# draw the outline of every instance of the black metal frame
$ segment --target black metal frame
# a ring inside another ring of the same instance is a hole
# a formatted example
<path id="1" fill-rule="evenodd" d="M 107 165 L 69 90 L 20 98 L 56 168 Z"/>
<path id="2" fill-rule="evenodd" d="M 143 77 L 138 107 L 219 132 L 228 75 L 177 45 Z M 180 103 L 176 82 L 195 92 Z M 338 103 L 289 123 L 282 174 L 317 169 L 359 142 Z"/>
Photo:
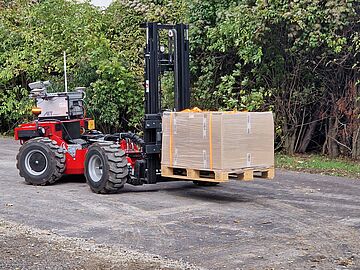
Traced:
<path id="1" fill-rule="evenodd" d="M 143 150 L 146 158 L 145 175 L 145 182 L 150 184 L 161 181 L 161 173 L 160 175 L 161 163 L 162 128 L 161 124 L 163 107 L 161 105 L 161 86 L 160 79 L 162 74 L 167 71 L 174 71 L 174 108 L 177 112 L 190 107 L 189 55 L 188 24 L 177 24 L 173 25 L 156 23 L 146 23 L 141 26 L 146 29 L 145 66 L 145 107 L 144 130 L 144 145 Z M 168 36 L 167 53 L 161 50 L 159 32 L 163 30 L 168 30 Z"/>

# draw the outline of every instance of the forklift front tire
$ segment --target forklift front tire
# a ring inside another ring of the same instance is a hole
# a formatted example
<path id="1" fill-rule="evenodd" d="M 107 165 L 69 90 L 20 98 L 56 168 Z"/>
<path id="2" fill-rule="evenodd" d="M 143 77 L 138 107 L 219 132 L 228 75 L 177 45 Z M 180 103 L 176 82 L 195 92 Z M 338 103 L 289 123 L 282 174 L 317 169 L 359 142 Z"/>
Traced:
<path id="1" fill-rule="evenodd" d="M 112 142 L 98 142 L 90 146 L 86 155 L 85 164 L 85 176 L 88 184 L 93 192 L 105 194 L 116 193 L 121 189 L 122 189 L 128 178 L 128 172 L 127 159 L 124 151 L 116 144 Z"/>

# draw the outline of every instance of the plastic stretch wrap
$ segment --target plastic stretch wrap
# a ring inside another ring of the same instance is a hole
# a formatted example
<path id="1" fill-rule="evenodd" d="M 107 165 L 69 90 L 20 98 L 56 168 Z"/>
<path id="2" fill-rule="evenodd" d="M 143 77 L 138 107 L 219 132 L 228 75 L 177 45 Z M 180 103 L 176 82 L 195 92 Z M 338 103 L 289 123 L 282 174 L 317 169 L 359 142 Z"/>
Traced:
<path id="1" fill-rule="evenodd" d="M 171 167 L 217 170 L 229 170 L 250 167 L 254 168 L 259 167 L 269 167 L 274 166 L 274 129 L 273 116 L 271 112 L 165 112 L 163 116 L 162 125 L 163 129 L 162 142 L 162 164 Z"/>

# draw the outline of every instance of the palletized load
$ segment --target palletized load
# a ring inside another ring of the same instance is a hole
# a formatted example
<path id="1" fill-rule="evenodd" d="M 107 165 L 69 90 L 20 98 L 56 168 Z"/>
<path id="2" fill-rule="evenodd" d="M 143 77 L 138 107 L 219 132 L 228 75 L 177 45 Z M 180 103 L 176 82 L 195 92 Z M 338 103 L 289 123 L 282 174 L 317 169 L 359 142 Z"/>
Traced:
<path id="1" fill-rule="evenodd" d="M 215 176 L 212 178 L 219 180 L 228 179 L 229 174 L 237 174 L 238 171 L 244 179 L 244 174 L 250 170 L 255 171 L 265 172 L 268 178 L 273 178 L 274 154 L 274 131 L 273 116 L 271 112 L 165 112 L 163 116 L 162 125 L 163 129 L 162 142 L 162 168 L 163 174 L 170 176 L 174 173 L 174 168 L 195 170 L 191 173 L 197 177 L 202 172 L 211 171 Z M 179 178 L 185 175 L 178 174 Z M 252 172 L 250 177 L 252 180 Z"/>

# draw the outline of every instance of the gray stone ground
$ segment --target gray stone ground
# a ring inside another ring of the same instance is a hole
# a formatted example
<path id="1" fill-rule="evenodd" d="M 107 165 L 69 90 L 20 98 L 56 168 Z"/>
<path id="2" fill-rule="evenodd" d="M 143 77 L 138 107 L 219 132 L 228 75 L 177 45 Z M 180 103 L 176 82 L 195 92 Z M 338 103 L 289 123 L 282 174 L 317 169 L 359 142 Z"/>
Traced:
<path id="1" fill-rule="evenodd" d="M 198 187 L 189 182 L 172 182 L 140 187 L 126 186 L 122 193 L 114 195 L 98 195 L 91 192 L 82 177 L 66 177 L 54 186 L 38 187 L 28 185 L 19 177 L 15 165 L 15 158 L 19 145 L 11 139 L 3 137 L 0 142 L 0 269 L 43 269 L 45 265 L 51 265 L 50 269 L 101 269 L 180 269 L 193 268 L 186 263 L 209 269 L 360 269 L 360 180 L 283 171 L 278 171 L 275 179 L 271 181 L 260 179 L 250 182 L 232 182 L 214 187 Z M 38 247 L 41 252 L 35 253 L 33 247 Z M 119 256 L 124 253 L 133 254 L 129 255 Z M 92 252 L 94 244 L 96 251 Z"/>

